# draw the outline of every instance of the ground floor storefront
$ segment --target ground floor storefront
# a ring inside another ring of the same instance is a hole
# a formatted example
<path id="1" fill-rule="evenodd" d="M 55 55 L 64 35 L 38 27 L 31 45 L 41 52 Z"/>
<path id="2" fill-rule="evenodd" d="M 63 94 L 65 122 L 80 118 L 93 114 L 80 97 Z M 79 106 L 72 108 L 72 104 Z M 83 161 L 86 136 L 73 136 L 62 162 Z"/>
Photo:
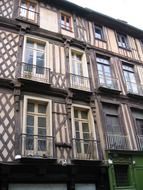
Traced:
<path id="1" fill-rule="evenodd" d="M 3 190 L 109 190 L 108 183 L 108 171 L 106 167 L 101 164 L 101 162 L 92 161 L 86 162 L 74 162 L 68 165 L 57 164 L 56 161 L 42 160 L 33 160 L 35 159 L 30 160 L 24 159 L 26 160 L 21 160 L 17 162 L 7 163 L 0 164 L 0 189 Z"/>
<path id="2" fill-rule="evenodd" d="M 116 190 L 120 189 L 125 190 L 143 190 L 143 154 L 142 152 L 132 151 L 108 151 L 107 153 L 109 166 L 108 173 L 109 173 L 110 189 L 111 190 Z"/>

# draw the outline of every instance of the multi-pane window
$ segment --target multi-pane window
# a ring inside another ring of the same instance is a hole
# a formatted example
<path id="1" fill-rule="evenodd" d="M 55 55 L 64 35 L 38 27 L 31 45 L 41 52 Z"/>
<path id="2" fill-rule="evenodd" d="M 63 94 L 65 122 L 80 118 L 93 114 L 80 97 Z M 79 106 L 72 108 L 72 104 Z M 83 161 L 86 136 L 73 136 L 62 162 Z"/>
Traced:
<path id="1" fill-rule="evenodd" d="M 129 174 L 129 166 L 127 165 L 115 165 L 114 168 L 115 173 L 116 185 L 118 187 L 129 186 L 130 185 Z"/>
<path id="2" fill-rule="evenodd" d="M 128 145 L 127 141 L 127 137 L 125 135 L 125 131 L 121 123 L 121 121 L 119 115 L 119 107 L 117 105 L 107 104 L 104 103 L 103 105 L 103 109 L 105 118 L 105 128 L 107 148 L 112 149 L 127 149 Z"/>
<path id="3" fill-rule="evenodd" d="M 88 113 L 89 111 L 85 109 L 86 110 L 82 109 L 84 110 L 76 109 L 75 107 L 74 112 L 74 117 L 75 133 L 76 145 L 77 153 L 82 153 L 87 154 L 88 152 L 88 147 L 89 141 L 91 138 L 91 133 L 89 125 Z"/>
<path id="4" fill-rule="evenodd" d="M 21 2 L 19 16 L 24 18 L 30 21 L 37 22 L 37 15 L 38 13 L 36 12 L 37 8 L 37 4 L 34 2 L 27 0 L 22 0 Z"/>
<path id="5" fill-rule="evenodd" d="M 110 64 L 109 59 L 101 56 L 97 56 L 96 59 L 97 65 L 98 77 L 99 85 L 102 86 L 109 88 L 113 88 L 117 87 L 115 83 L 116 82 L 113 78 L 112 75 L 111 68 Z"/>
<path id="6" fill-rule="evenodd" d="M 27 38 L 25 50 L 24 61 L 26 64 L 24 70 L 27 71 L 32 72 L 36 74 L 44 74 L 45 57 L 45 44 L 44 42 L 36 41 L 32 40 L 34 39 Z"/>
<path id="7" fill-rule="evenodd" d="M 72 62 L 72 74 L 83 76 L 83 69 L 82 54 L 81 53 L 74 51 L 71 52 Z"/>
<path id="8" fill-rule="evenodd" d="M 72 16 L 67 15 L 62 13 L 61 16 L 61 28 L 71 31 L 72 31 L 71 17 Z"/>
<path id="9" fill-rule="evenodd" d="M 128 66 L 130 65 L 123 64 L 123 71 L 125 82 L 127 89 L 128 92 L 138 94 L 138 88 L 135 75 L 134 71 L 134 67 L 132 66 Z"/>
<path id="10" fill-rule="evenodd" d="M 118 46 L 124 48 L 129 48 L 127 37 L 126 35 L 119 33 L 117 33 L 117 38 Z"/>
<path id="11" fill-rule="evenodd" d="M 98 40 L 103 40 L 104 38 L 103 32 L 103 28 L 100 26 L 95 25 L 95 38 L 100 39 Z"/>
<path id="12" fill-rule="evenodd" d="M 26 150 L 32 150 L 36 152 L 41 151 L 46 151 L 46 147 L 47 127 L 47 117 L 48 119 L 47 106 L 48 106 L 47 103 L 35 102 L 33 102 L 29 100 L 27 104 L 27 108 L 26 125 Z"/>
<path id="13" fill-rule="evenodd" d="M 136 135 L 137 139 L 137 144 L 139 149 L 142 150 L 143 150 L 143 111 L 138 109 L 133 109 L 132 112 L 134 120 L 135 126 Z"/>

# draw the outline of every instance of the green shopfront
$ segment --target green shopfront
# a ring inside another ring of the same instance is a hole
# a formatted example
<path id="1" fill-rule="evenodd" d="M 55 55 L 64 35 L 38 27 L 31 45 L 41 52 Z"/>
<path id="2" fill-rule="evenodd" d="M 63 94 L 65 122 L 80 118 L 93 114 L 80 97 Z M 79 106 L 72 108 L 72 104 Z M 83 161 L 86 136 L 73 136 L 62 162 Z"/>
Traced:
<path id="1" fill-rule="evenodd" d="M 108 151 L 107 155 L 108 157 L 109 172 L 110 190 L 120 190 L 118 189 L 125 190 L 143 190 L 143 152 L 131 151 L 133 152 L 125 151 Z"/>

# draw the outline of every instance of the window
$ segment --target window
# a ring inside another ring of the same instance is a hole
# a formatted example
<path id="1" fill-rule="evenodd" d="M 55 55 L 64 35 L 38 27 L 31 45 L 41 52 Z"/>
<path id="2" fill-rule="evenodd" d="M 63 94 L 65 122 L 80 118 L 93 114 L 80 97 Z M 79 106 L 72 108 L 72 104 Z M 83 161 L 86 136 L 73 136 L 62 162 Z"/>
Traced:
<path id="1" fill-rule="evenodd" d="M 100 39 L 98 40 L 103 40 L 104 38 L 103 32 L 103 28 L 100 26 L 95 25 L 95 38 Z"/>
<path id="2" fill-rule="evenodd" d="M 38 17 L 38 13 L 36 12 L 37 10 L 37 3 L 36 3 L 32 1 L 26 0 L 21 0 L 20 11 L 19 9 L 20 13 L 19 11 L 19 16 L 28 20 L 28 21 L 37 22 L 38 20 L 37 15 Z"/>
<path id="3" fill-rule="evenodd" d="M 24 118 L 22 139 L 23 141 L 23 152 L 27 154 L 38 155 L 45 154 L 49 156 L 51 153 L 52 144 L 51 129 L 51 125 L 50 127 L 51 121 L 51 101 L 46 101 L 40 100 L 30 97 L 27 98 L 27 95 L 24 99 Z"/>
<path id="4" fill-rule="evenodd" d="M 83 56 L 82 53 L 74 51 L 71 52 L 72 60 L 72 73 L 78 75 L 83 76 L 83 69 L 82 56 Z"/>
<path id="5" fill-rule="evenodd" d="M 65 29 L 69 31 L 72 31 L 72 25 L 71 20 L 71 16 L 61 13 L 61 28 Z"/>
<path id="6" fill-rule="evenodd" d="M 127 37 L 127 36 L 123 34 L 117 33 L 117 36 L 118 46 L 124 48 L 129 48 Z"/>
<path id="7" fill-rule="evenodd" d="M 128 145 L 127 142 L 127 138 L 124 134 L 123 125 L 122 127 L 119 115 L 119 107 L 117 105 L 107 104 L 106 105 L 104 102 L 103 107 L 105 118 L 105 124 L 106 138 L 107 148 L 112 149 L 127 149 Z"/>
<path id="8" fill-rule="evenodd" d="M 97 65 L 98 76 L 99 86 L 101 86 L 113 89 L 117 88 L 116 80 L 114 78 L 113 80 L 111 69 L 110 63 L 108 58 L 107 58 L 100 56 L 97 55 L 96 59 Z"/>
<path id="9" fill-rule="evenodd" d="M 134 70 L 134 67 L 126 64 L 123 64 L 123 71 L 125 82 L 127 89 L 127 90 L 129 93 L 138 94 L 138 87 L 136 81 Z"/>
<path id="10" fill-rule="evenodd" d="M 115 165 L 114 168 L 115 173 L 116 185 L 117 187 L 128 186 L 130 185 L 129 176 L 129 166 L 127 165 Z"/>
<path id="11" fill-rule="evenodd" d="M 35 39 L 27 38 L 26 41 L 24 56 L 24 62 L 25 64 L 24 69 L 25 73 L 26 71 L 33 74 L 35 77 L 39 75 L 43 75 L 45 70 L 44 71 L 45 61 L 46 60 L 45 57 L 46 57 L 45 52 L 45 48 L 46 44 L 44 42 L 33 40 Z"/>
<path id="12" fill-rule="evenodd" d="M 91 117 L 91 113 L 89 109 L 83 108 L 74 107 L 73 110 L 73 117 L 74 130 L 73 128 L 74 133 L 73 135 L 74 137 L 73 142 L 75 147 L 74 151 L 77 158 L 86 159 L 91 159 L 95 158 L 95 153 L 96 147 L 95 142 L 94 138 L 95 139 L 93 131 L 93 124 L 92 126 L 93 118 Z"/>
<path id="13" fill-rule="evenodd" d="M 90 86 L 88 74 L 87 64 L 86 60 L 85 53 L 79 51 L 73 50 L 71 50 L 70 55 L 70 85 L 73 88 L 80 89 L 85 91 L 89 91 L 90 90 Z"/>
<path id="14" fill-rule="evenodd" d="M 140 150 L 143 150 L 143 111 L 141 110 L 136 109 L 132 109 L 132 112 L 135 124 L 135 128 L 137 140 L 137 145 Z"/>

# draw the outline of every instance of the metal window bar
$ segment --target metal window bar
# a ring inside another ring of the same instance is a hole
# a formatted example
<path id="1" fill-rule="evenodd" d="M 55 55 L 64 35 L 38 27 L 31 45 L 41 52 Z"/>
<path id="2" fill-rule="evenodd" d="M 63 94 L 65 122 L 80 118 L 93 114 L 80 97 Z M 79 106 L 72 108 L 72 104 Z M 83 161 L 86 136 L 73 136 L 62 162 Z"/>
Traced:
<path id="1" fill-rule="evenodd" d="M 54 142 L 54 137 L 50 136 L 33 135 L 23 134 L 22 133 L 21 138 L 22 152 L 22 156 L 27 157 L 44 157 L 53 158 Z"/>
<path id="2" fill-rule="evenodd" d="M 21 6 L 18 6 L 18 17 L 23 18 L 32 22 L 38 23 L 39 19 L 39 12 L 38 12 L 31 10 L 28 9 Z M 27 13 L 27 11 L 29 16 L 29 13 L 33 13 L 34 15 L 34 19 L 32 19 L 28 18 Z M 21 10 L 25 10 L 26 12 L 26 16 L 22 16 L 21 14 Z"/>
<path id="3" fill-rule="evenodd" d="M 119 90 L 118 79 L 114 78 L 104 75 L 98 75 L 98 85 L 99 87 L 103 87 L 116 90 Z"/>
<path id="4" fill-rule="evenodd" d="M 72 139 L 73 147 L 73 155 L 74 159 L 85 160 L 96 160 L 97 158 L 97 142 L 96 140 L 80 139 L 74 138 Z"/>
<path id="5" fill-rule="evenodd" d="M 115 149 L 120 150 L 127 150 L 129 149 L 128 140 L 128 136 L 117 134 L 107 134 L 105 135 L 106 141 L 107 149 L 110 149 L 117 150 Z"/>
<path id="6" fill-rule="evenodd" d="M 129 81 L 126 81 L 126 88 L 128 93 L 135 94 L 142 96 L 143 96 L 143 85 L 133 82 Z"/>
<path id="7" fill-rule="evenodd" d="M 73 88 L 79 89 L 87 91 L 90 91 L 90 85 L 89 78 L 87 77 L 82 76 L 74 74 L 69 73 L 71 74 L 69 74 L 70 78 L 69 76 L 70 80 L 69 78 L 70 82 L 70 87 Z"/>
<path id="8" fill-rule="evenodd" d="M 24 63 L 23 62 L 19 64 L 18 65 L 16 77 L 19 78 L 23 78 L 25 79 L 37 81 L 46 83 L 50 83 L 50 69 L 48 68 L 35 65 Z"/>
<path id="9" fill-rule="evenodd" d="M 142 151 L 143 149 L 143 135 L 137 135 L 138 148 L 138 149 Z"/>

